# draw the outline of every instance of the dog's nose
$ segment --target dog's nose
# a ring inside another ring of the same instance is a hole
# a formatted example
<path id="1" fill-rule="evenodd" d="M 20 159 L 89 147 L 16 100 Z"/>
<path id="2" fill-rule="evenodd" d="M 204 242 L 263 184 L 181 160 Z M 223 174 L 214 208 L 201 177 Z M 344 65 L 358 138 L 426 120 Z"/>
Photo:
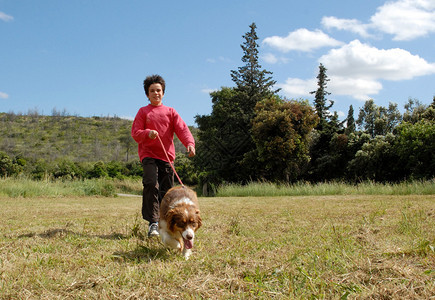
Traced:
<path id="1" fill-rule="evenodd" d="M 187 240 L 192 240 L 193 239 L 193 235 L 189 234 L 187 234 L 186 237 Z"/>

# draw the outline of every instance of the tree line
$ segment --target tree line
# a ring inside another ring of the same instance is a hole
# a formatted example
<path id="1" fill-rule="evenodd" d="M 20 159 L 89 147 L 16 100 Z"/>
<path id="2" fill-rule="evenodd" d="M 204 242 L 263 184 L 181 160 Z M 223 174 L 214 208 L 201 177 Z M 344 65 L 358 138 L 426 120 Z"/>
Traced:
<path id="1" fill-rule="evenodd" d="M 272 77 L 272 73 L 262 68 L 258 61 L 258 46 L 255 22 L 243 37 L 244 41 L 242 46 L 244 66 L 230 72 L 235 87 L 224 87 L 217 91 L 211 93 L 212 111 L 210 115 L 196 115 L 199 140 L 197 155 L 194 160 L 195 168 L 199 173 L 199 181 L 213 187 L 224 182 L 234 182 L 243 183 L 262 180 L 285 183 L 300 181 L 318 182 L 336 180 L 352 182 L 367 180 L 386 182 L 419 179 L 433 179 L 435 170 L 435 96 L 431 105 L 425 105 L 414 99 L 408 99 L 403 116 L 398 109 L 397 104 L 390 103 L 388 107 L 377 106 L 372 99 L 367 100 L 355 119 L 353 105 L 349 107 L 348 117 L 340 122 L 336 112 L 331 113 L 334 102 L 329 100 L 327 68 L 320 63 L 317 79 L 317 90 L 311 92 L 314 96 L 313 106 L 307 99 L 289 99 L 279 96 L 279 90 L 272 90 L 275 83 Z"/>
<path id="2" fill-rule="evenodd" d="M 377 106 L 372 99 L 368 99 L 356 115 L 351 104 L 345 120 L 340 121 L 337 112 L 333 112 L 333 101 L 329 99 L 327 68 L 320 63 L 317 79 L 317 89 L 311 93 L 314 97 L 311 104 L 310 99 L 288 99 L 279 95 L 280 89 L 274 89 L 275 82 L 270 71 L 263 69 L 259 63 L 256 24 L 252 23 L 248 32 L 243 35 L 242 58 L 243 65 L 230 73 L 234 87 L 224 87 L 211 93 L 212 110 L 209 115 L 198 115 L 194 118 L 198 127 L 191 127 L 197 143 L 197 154 L 192 160 L 183 155 L 184 148 L 176 137 L 177 158 L 175 162 L 176 169 L 185 184 L 215 187 L 222 183 L 246 183 L 252 181 L 267 181 L 281 183 L 304 181 L 316 182 L 338 180 L 352 183 L 362 181 L 393 182 L 416 179 L 430 179 L 434 178 L 435 162 L 435 96 L 430 105 L 426 105 L 415 99 L 408 99 L 402 115 L 396 104 L 390 103 L 388 107 Z M 26 116 L 1 113 L 0 118 L 2 128 L 0 132 L 0 176 L 17 176 L 24 174 L 36 179 L 49 178 L 80 178 L 141 176 L 142 170 L 137 158 L 136 145 L 130 136 L 131 121 L 117 118 L 88 118 L 74 117 L 54 111 L 52 116 L 43 116 L 33 113 Z"/>

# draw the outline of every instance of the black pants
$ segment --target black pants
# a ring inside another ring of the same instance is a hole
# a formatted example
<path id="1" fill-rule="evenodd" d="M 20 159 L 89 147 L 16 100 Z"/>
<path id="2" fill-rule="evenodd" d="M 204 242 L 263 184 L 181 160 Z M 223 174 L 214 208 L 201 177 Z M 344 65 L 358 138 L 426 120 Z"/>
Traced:
<path id="1" fill-rule="evenodd" d="M 166 193 L 174 184 L 174 175 L 170 163 L 160 160 L 152 158 L 144 158 L 142 162 L 143 172 L 143 182 L 142 213 L 143 219 L 151 223 L 159 222 L 159 210 L 161 201 Z"/>

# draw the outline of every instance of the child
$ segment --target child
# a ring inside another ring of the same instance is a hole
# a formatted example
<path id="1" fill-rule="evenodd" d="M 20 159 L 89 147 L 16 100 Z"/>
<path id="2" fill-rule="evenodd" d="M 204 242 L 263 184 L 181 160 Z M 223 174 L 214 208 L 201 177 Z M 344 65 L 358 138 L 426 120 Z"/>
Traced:
<path id="1" fill-rule="evenodd" d="M 131 133 L 132 137 L 138 144 L 138 152 L 143 168 L 143 192 L 142 213 L 143 219 L 149 222 L 149 228 L 148 237 L 158 236 L 159 207 L 161 201 L 165 194 L 174 184 L 174 175 L 170 164 L 175 160 L 175 149 L 173 141 L 174 132 L 187 149 L 190 158 L 195 155 L 195 141 L 188 127 L 179 115 L 173 108 L 163 105 L 162 101 L 165 91 L 165 81 L 160 75 L 150 75 L 143 81 L 145 93 L 151 104 L 140 108 L 133 122 Z M 160 137 L 165 149 L 163 149 L 158 137 Z M 170 162 L 167 161 L 165 151 L 167 152 Z"/>

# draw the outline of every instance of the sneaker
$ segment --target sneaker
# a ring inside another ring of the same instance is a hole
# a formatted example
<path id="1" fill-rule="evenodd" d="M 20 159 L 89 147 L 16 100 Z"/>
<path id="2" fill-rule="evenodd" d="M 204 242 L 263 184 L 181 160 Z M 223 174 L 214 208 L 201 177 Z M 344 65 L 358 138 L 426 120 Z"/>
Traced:
<path id="1" fill-rule="evenodd" d="M 152 237 L 159 236 L 158 227 L 158 223 L 151 223 L 149 227 L 148 237 Z"/>

